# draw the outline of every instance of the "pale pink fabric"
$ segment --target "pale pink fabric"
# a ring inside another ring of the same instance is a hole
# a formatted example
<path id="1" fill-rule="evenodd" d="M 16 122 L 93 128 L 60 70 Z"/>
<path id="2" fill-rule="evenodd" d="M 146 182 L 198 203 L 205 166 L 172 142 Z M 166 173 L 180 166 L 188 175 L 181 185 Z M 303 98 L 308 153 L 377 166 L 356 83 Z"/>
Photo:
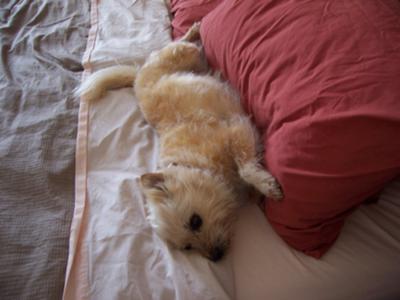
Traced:
<path id="1" fill-rule="evenodd" d="M 63 299 L 88 299 L 83 295 L 88 295 L 88 285 L 86 279 L 85 273 L 80 266 L 85 265 L 82 256 L 85 250 L 81 248 L 80 244 L 82 236 L 82 232 L 86 224 L 85 219 L 87 211 L 87 201 L 86 197 L 87 185 L 87 162 L 88 116 L 89 104 L 81 100 L 79 109 L 77 137 L 76 152 L 75 175 L 75 200 L 74 211 L 71 226 L 69 245 L 69 251 L 63 295 Z M 90 74 L 92 69 L 90 61 L 90 57 L 94 47 L 98 29 L 98 19 L 97 0 L 92 0 L 90 13 L 91 23 L 91 27 L 89 31 L 86 50 L 82 59 L 84 68 L 82 79 L 83 80 Z"/>

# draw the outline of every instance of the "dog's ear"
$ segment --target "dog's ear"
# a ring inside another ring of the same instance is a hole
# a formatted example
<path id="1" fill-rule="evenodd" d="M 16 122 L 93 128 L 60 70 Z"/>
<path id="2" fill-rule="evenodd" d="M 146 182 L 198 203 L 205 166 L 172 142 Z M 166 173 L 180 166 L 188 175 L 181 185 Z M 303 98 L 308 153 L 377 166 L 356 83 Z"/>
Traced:
<path id="1" fill-rule="evenodd" d="M 165 185 L 165 178 L 164 174 L 160 173 L 145 173 L 147 174 L 143 174 L 140 178 L 141 186 L 142 186 L 144 190 L 166 194 L 167 194 L 168 190 L 166 186 Z"/>

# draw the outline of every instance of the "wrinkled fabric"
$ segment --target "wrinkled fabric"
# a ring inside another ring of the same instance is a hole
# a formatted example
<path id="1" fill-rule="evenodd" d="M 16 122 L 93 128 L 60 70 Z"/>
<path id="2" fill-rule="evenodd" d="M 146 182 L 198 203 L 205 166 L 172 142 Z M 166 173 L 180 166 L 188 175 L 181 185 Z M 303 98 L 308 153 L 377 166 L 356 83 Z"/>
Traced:
<path id="1" fill-rule="evenodd" d="M 99 68 L 121 64 L 142 64 L 150 52 L 159 49 L 160 46 L 170 41 L 170 25 L 169 16 L 165 9 L 165 5 L 164 1 L 125 0 L 123 1 L 100 1 L 99 6 L 101 10 L 94 18 L 97 25 L 97 32 L 95 32 L 95 41 L 90 52 L 90 57 L 85 58 L 83 62 L 88 70 L 92 66 Z M 145 11 L 149 11 L 152 10 L 151 17 L 141 14 Z"/>
<path id="2" fill-rule="evenodd" d="M 0 299 L 59 299 L 62 294 L 67 257 L 70 225 L 74 203 L 74 162 L 78 106 L 77 100 L 71 95 L 74 88 L 79 84 L 82 68 L 80 61 L 84 51 L 89 24 L 89 3 L 84 1 L 45 0 L 47 1 L 0 1 L 0 42 L 1 46 L 0 75 Z"/>

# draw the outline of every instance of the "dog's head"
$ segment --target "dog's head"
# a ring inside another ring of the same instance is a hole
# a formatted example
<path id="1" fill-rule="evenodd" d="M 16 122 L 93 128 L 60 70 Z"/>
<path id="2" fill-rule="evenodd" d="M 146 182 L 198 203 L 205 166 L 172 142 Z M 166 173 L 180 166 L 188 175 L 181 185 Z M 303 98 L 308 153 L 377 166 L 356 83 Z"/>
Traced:
<path id="1" fill-rule="evenodd" d="M 165 169 L 162 173 L 149 173 L 141 176 L 141 183 L 142 189 L 148 201 L 150 213 L 150 221 L 153 227 L 161 237 L 177 248 L 184 250 L 196 250 L 212 261 L 218 261 L 223 257 L 228 248 L 232 234 L 238 203 L 231 189 L 219 178 L 201 170 L 182 167 L 173 167 Z"/>

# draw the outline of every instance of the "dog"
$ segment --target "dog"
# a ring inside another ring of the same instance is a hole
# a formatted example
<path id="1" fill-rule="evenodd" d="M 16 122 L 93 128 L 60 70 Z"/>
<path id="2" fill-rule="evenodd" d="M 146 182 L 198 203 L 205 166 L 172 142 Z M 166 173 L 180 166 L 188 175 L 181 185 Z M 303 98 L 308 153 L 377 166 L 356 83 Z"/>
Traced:
<path id="1" fill-rule="evenodd" d="M 270 199 L 279 200 L 284 196 L 276 179 L 260 165 L 258 151 L 259 144 L 257 132 L 242 109 L 238 96 L 229 85 L 208 74 L 207 65 L 202 54 L 201 47 L 194 42 L 199 39 L 199 24 L 195 24 L 181 40 L 172 42 L 160 50 L 152 53 L 140 69 L 128 66 L 118 66 L 105 69 L 95 73 L 81 86 L 78 92 L 82 98 L 91 101 L 101 97 L 108 89 L 133 85 L 142 112 L 147 122 L 154 127 L 160 138 L 159 171 L 143 174 L 140 178 L 140 185 L 148 203 L 150 223 L 159 236 L 180 250 L 195 250 L 205 257 L 215 262 L 223 258 L 229 247 L 237 212 L 247 189 L 252 187 Z"/>

